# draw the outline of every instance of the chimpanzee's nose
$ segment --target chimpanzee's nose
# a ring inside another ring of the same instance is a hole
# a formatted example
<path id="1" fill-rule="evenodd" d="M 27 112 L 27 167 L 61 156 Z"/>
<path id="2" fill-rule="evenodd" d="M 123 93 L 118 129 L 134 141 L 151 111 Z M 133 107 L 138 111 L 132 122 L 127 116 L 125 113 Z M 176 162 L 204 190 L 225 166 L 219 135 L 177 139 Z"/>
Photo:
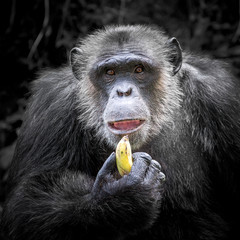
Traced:
<path id="1" fill-rule="evenodd" d="M 131 95 L 132 93 L 132 89 L 130 86 L 129 88 L 125 90 L 123 89 L 118 89 L 117 91 L 117 95 L 120 97 L 126 96 L 126 97 Z"/>

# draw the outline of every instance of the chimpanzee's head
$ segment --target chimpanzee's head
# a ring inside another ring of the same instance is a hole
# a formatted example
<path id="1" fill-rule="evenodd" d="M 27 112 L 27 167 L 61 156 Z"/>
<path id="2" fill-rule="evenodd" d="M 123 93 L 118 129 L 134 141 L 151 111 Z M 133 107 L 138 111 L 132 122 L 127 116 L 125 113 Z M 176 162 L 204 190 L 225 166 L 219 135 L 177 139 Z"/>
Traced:
<path id="1" fill-rule="evenodd" d="M 104 30 L 98 31 L 79 42 L 71 51 L 71 62 L 72 70 L 76 78 L 79 82 L 79 90 L 78 95 L 80 100 L 79 104 L 81 111 L 80 120 L 85 122 L 87 128 L 95 129 L 99 138 L 104 138 L 114 148 L 123 135 L 128 135 L 133 148 L 137 149 L 141 146 L 162 129 L 171 126 L 173 113 L 179 104 L 179 97 L 180 93 L 177 78 L 177 73 L 181 67 L 182 59 L 181 50 L 178 41 L 174 38 L 168 39 L 159 29 L 140 26 L 119 26 L 117 27 L 109 27 Z"/>

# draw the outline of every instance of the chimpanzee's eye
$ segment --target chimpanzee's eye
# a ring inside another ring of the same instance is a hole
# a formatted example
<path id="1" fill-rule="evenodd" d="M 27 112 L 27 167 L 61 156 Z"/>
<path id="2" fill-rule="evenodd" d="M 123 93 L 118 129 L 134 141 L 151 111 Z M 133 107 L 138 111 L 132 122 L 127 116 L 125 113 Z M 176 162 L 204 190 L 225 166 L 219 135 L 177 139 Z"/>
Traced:
<path id="1" fill-rule="evenodd" d="M 144 70 L 143 66 L 137 66 L 135 69 L 135 73 L 140 73 L 144 72 Z"/>
<path id="2" fill-rule="evenodd" d="M 115 71 L 111 69 L 108 69 L 106 72 L 107 75 L 115 75 Z"/>

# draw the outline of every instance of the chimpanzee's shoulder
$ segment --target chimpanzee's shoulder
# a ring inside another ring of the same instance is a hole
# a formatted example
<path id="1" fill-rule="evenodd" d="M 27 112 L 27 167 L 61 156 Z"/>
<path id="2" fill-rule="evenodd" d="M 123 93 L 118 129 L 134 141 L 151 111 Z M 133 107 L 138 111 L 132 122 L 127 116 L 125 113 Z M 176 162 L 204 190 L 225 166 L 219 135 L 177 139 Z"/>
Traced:
<path id="1" fill-rule="evenodd" d="M 73 75 L 70 67 L 68 66 L 62 66 L 64 67 L 54 68 L 47 68 L 42 70 L 37 73 L 37 79 L 32 82 L 31 87 L 31 92 L 34 93 L 42 90 L 43 91 L 48 92 L 54 89 L 59 88 L 57 89 L 65 88 L 71 85 L 76 84 L 76 82 Z"/>

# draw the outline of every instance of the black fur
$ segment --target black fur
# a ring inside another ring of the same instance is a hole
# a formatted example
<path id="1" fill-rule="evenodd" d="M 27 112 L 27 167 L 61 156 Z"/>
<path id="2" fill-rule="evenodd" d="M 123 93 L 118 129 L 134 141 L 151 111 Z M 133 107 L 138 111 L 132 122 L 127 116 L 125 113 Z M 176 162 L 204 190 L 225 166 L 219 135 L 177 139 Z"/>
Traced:
<path id="1" fill-rule="evenodd" d="M 157 29 L 141 26 L 119 26 L 96 32 L 77 45 L 82 51 L 72 51 L 72 67 L 67 66 L 60 69 L 45 71 L 34 84 L 32 96 L 20 134 L 9 176 L 9 186 L 10 192 L 4 208 L 2 219 L 2 228 L 6 239 L 32 239 L 37 240 L 52 239 L 162 239 L 171 240 L 204 239 L 208 240 L 233 239 L 238 232 L 240 208 L 239 188 L 240 176 L 240 89 L 239 82 L 231 76 L 226 65 L 218 61 L 204 57 L 183 53 L 182 67 L 175 75 L 171 71 L 177 67 L 172 66 L 171 51 L 166 36 Z M 100 59 L 107 54 L 110 56 L 123 49 L 126 44 L 135 51 L 136 46 L 158 63 L 158 67 L 161 74 L 160 83 L 154 82 L 145 89 L 139 87 L 151 115 L 152 124 L 148 126 L 149 133 L 135 146 L 136 137 L 132 139 L 134 153 L 134 163 L 130 174 L 120 179 L 116 172 L 114 149 L 117 141 L 114 137 L 110 138 L 102 127 L 104 123 L 102 116 L 106 105 L 107 97 L 88 79 L 96 57 Z M 165 182 L 161 170 L 166 175 Z"/>

